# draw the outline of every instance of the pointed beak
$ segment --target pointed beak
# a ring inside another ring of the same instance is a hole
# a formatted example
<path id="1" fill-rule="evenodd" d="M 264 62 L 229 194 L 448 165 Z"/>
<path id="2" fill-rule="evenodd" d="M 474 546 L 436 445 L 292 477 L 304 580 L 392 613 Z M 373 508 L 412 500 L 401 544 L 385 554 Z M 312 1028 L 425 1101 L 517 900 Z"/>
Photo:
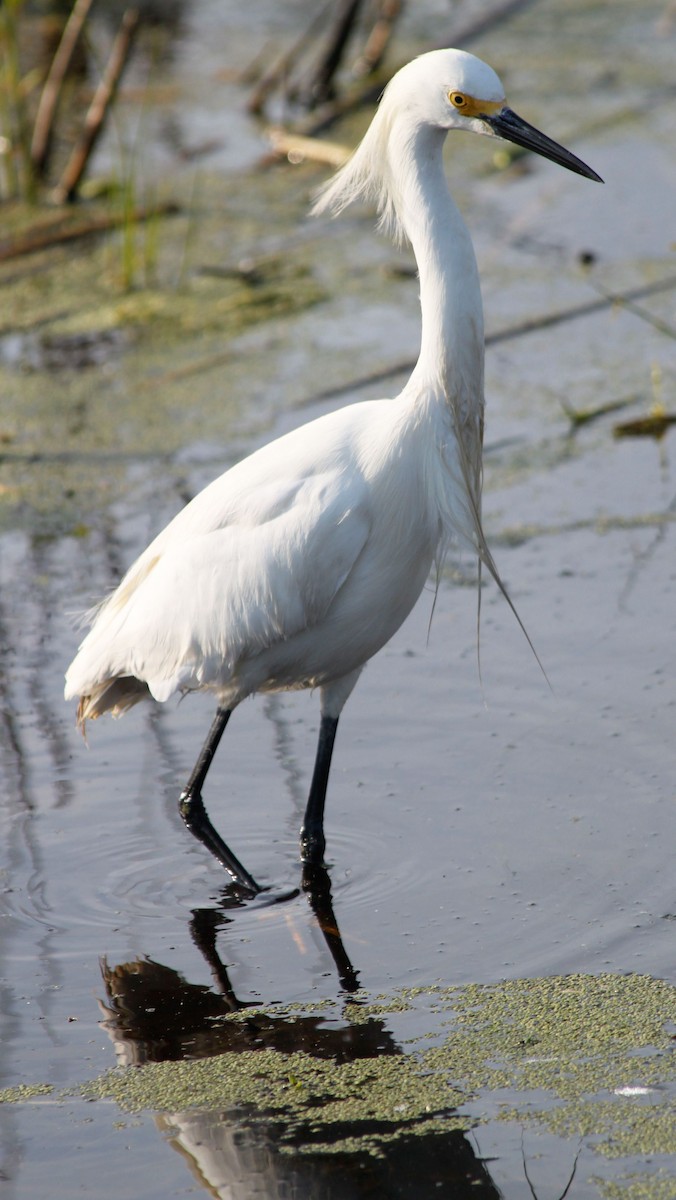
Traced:
<path id="1" fill-rule="evenodd" d="M 576 173 L 594 181 L 603 182 L 600 176 L 572 153 L 545 135 L 520 117 L 508 107 L 504 107 L 494 115 L 483 115 L 481 118 L 496 135 L 534 152 Z"/>

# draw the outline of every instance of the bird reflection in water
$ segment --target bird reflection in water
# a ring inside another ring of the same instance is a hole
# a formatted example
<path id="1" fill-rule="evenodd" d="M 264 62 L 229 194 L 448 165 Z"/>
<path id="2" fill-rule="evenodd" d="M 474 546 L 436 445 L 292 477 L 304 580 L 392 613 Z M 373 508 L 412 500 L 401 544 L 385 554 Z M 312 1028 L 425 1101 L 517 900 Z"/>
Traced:
<path id="1" fill-rule="evenodd" d="M 113 967 L 104 959 L 100 962 L 107 1000 L 100 1003 L 104 1027 L 113 1041 L 120 1066 L 199 1058 L 265 1049 L 287 1054 L 300 1050 L 314 1057 L 339 1063 L 403 1053 L 382 1017 L 356 1020 L 358 977 L 345 951 L 332 907 L 329 875 L 320 867 L 304 873 L 303 886 L 336 967 L 343 996 L 342 1021 L 320 1015 L 276 1015 L 236 996 L 218 949 L 217 936 L 234 920 L 232 895 L 225 894 L 222 905 L 193 911 L 190 934 L 209 967 L 215 987 L 187 982 L 178 971 L 145 957 Z M 454 1200 L 498 1200 L 500 1193 L 462 1130 L 402 1137 L 388 1144 L 384 1157 L 377 1157 L 365 1149 L 326 1154 L 318 1152 L 284 1153 L 278 1148 L 278 1127 L 264 1117 L 254 1119 L 240 1108 L 211 1110 L 194 1108 L 155 1117 L 159 1129 L 188 1164 L 193 1175 L 208 1194 L 221 1200 L 278 1200 L 296 1195 L 307 1200 L 363 1200 L 367 1197 L 414 1196 L 418 1200 L 450 1194 Z M 223 1018 L 248 1008 L 253 1011 L 233 1022 Z M 345 1124 L 340 1130 L 341 1138 L 361 1132 Z"/>

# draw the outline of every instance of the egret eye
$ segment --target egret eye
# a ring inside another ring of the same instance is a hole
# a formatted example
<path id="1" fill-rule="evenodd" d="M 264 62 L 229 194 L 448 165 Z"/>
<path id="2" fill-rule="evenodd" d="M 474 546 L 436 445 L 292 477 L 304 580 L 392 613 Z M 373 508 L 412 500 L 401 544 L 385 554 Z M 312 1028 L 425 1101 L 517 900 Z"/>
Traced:
<path id="1" fill-rule="evenodd" d="M 467 103 L 467 99 L 464 94 L 457 92 L 449 92 L 449 99 L 453 106 L 459 109 L 466 107 Z"/>

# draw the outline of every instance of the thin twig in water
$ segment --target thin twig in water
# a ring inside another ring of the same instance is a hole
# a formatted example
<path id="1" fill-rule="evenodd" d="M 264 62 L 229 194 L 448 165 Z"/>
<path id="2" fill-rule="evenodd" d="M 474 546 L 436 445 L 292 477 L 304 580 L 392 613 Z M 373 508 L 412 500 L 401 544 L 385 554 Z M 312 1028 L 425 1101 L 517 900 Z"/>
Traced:
<path id="1" fill-rule="evenodd" d="M 662 514 L 662 520 L 654 523 L 657 525 L 656 533 L 645 549 L 635 554 L 633 564 L 627 575 L 626 582 L 620 593 L 618 600 L 618 610 L 623 611 L 626 607 L 627 601 L 640 576 L 642 569 L 646 567 L 665 538 L 669 523 L 676 518 L 676 497 L 675 495 Z"/>
<path id="2" fill-rule="evenodd" d="M 611 413 L 622 410 L 636 403 L 642 398 L 638 394 L 633 394 L 623 398 L 603 403 L 595 407 L 578 410 L 568 403 L 564 398 L 560 396 L 560 403 L 566 415 L 570 420 L 572 431 Z"/>
<path id="3" fill-rule="evenodd" d="M 597 283 L 593 281 L 592 285 L 599 294 L 610 303 L 622 308 L 650 324 L 653 328 L 671 338 L 676 340 L 676 328 L 651 313 L 636 302 L 634 297 L 628 296 L 615 295 L 609 292 Z"/>

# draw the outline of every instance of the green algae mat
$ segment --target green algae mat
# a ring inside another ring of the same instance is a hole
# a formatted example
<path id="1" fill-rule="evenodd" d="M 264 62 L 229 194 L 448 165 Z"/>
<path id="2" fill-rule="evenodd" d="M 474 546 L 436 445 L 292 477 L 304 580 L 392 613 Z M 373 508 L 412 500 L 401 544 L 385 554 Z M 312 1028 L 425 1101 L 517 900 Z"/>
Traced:
<path id="1" fill-rule="evenodd" d="M 127 1113 L 147 1111 L 174 1115 L 196 1109 L 240 1112 L 248 1121 L 263 1120 L 286 1152 L 385 1154 L 393 1139 L 472 1128 L 487 1119 L 488 1100 L 493 1121 L 499 1093 L 498 1119 L 588 1142 L 600 1155 L 632 1159 L 632 1175 L 611 1185 L 599 1180 L 600 1191 L 610 1197 L 673 1197 L 673 1181 L 660 1168 L 660 1158 L 676 1150 L 675 986 L 646 976 L 577 975 L 448 988 L 435 985 L 372 998 L 361 993 L 340 1003 L 268 1009 L 247 1008 L 212 1021 L 214 1036 L 233 1049 L 206 1057 L 115 1068 L 81 1086 L 80 1093 L 86 1099 L 109 1099 Z M 43 1094 L 49 1082 L 0 1093 L 0 1102 L 25 1101 Z M 322 1047 L 322 1031 L 339 1031 L 340 1052 Z M 308 1045 L 307 1022 L 312 1022 L 318 1051 L 294 1049 L 294 1044 Z M 385 1029 L 397 1030 L 383 1053 L 375 1048 Z M 650 1160 L 651 1171 L 636 1175 L 635 1160 Z M 289 1050 L 277 1049 L 280 1028 Z M 378 1032 L 372 1042 L 363 1036 L 371 1027 Z"/>

